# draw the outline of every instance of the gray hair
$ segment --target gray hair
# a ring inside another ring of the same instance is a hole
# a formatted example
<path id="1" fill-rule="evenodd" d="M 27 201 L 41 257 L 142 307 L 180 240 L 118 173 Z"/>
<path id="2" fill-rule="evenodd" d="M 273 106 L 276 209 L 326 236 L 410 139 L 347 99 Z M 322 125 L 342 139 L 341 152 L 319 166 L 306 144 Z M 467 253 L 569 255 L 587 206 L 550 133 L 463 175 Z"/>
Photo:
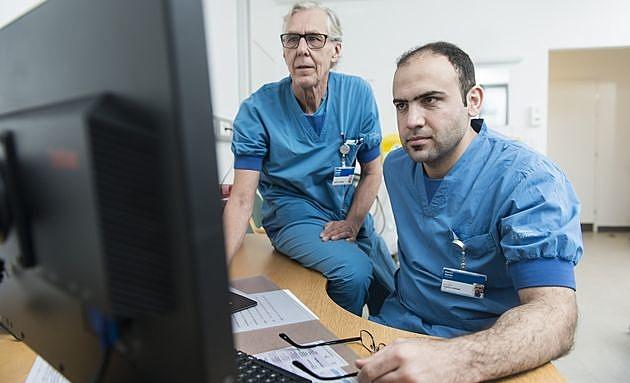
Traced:
<path id="1" fill-rule="evenodd" d="M 331 9 L 322 5 L 321 3 L 314 1 L 302 1 L 293 5 L 290 10 L 284 18 L 283 27 L 283 31 L 286 32 L 288 23 L 293 15 L 301 11 L 312 9 L 320 9 L 326 13 L 328 20 L 328 29 L 327 34 L 329 35 L 329 39 L 335 41 L 342 41 L 342 35 L 343 37 L 342 28 L 339 19 L 336 13 Z"/>

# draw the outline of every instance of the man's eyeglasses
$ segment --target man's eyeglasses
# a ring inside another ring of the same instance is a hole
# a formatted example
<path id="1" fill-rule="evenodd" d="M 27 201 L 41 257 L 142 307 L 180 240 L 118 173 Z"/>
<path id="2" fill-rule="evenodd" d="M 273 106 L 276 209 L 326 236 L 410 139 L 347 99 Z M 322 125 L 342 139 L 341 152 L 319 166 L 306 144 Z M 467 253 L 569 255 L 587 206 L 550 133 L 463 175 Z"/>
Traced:
<path id="1" fill-rule="evenodd" d="M 285 333 L 280 333 L 279 336 L 288 343 L 297 348 L 301 349 L 305 349 L 323 346 L 340 344 L 358 342 L 368 351 L 373 354 L 385 347 L 386 345 L 382 343 L 376 343 L 372 334 L 366 330 L 360 330 L 360 336 L 316 343 L 308 344 L 299 344 L 295 342 Z M 319 380 L 337 380 L 357 376 L 359 372 L 350 373 L 345 375 L 324 377 L 319 375 L 311 370 L 299 361 L 293 361 L 292 364 L 301 370 Z"/>
<path id="2" fill-rule="evenodd" d="M 325 34 L 315 33 L 308 33 L 304 34 L 292 33 L 286 33 L 280 35 L 281 40 L 283 48 L 294 49 L 298 47 L 301 39 L 304 38 L 309 48 L 314 49 L 320 49 L 324 47 L 329 36 Z"/>

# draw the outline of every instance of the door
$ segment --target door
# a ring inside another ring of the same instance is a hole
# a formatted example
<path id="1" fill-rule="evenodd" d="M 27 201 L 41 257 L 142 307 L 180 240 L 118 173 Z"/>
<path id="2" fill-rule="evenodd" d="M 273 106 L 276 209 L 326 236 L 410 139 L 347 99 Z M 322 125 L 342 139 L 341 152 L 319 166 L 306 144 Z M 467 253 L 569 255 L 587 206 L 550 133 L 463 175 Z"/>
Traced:
<path id="1" fill-rule="evenodd" d="M 564 170 L 567 176 L 572 183 L 582 203 L 582 208 L 580 220 L 583 223 L 595 223 L 595 178 L 596 136 L 594 127 L 596 123 L 596 102 L 595 97 L 596 83 L 590 82 L 556 81 L 558 82 L 550 82 L 549 91 L 548 153 L 550 158 Z"/>
<path id="2" fill-rule="evenodd" d="M 616 149 L 621 143 L 617 141 L 616 106 L 616 84 L 611 82 L 581 81 L 551 81 L 549 88 L 549 112 L 548 151 L 549 157 L 563 169 L 572 183 L 582 203 L 581 222 L 594 224 L 594 229 L 598 226 L 624 226 L 625 215 L 620 206 L 626 206 L 627 194 L 623 179 L 620 175 L 624 173 L 624 159 L 621 151 Z"/>

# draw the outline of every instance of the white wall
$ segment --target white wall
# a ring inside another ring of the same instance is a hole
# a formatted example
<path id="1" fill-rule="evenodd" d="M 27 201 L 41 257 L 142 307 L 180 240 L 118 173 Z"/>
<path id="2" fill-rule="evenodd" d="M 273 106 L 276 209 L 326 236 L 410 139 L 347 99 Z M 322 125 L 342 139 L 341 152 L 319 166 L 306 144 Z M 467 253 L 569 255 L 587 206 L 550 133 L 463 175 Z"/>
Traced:
<path id="1" fill-rule="evenodd" d="M 548 51 L 556 48 L 619 46 L 630 45 L 630 23 L 626 22 L 630 11 L 630 2 L 614 0 L 539 0 L 521 1 L 489 0 L 471 3 L 458 0 L 429 1 L 397 0 L 369 0 L 346 1 L 323 1 L 339 13 L 344 31 L 344 56 L 338 70 L 363 76 L 372 83 L 380 110 L 382 124 L 386 133 L 395 131 L 395 116 L 391 101 L 391 82 L 397 57 L 411 47 L 438 40 L 451 41 L 467 51 L 478 65 L 505 71 L 510 79 L 509 126 L 505 132 L 526 142 L 541 152 L 546 152 L 547 134 Z M 265 68 L 266 75 L 253 78 L 254 88 L 265 82 L 278 80 L 277 72 L 286 73 L 281 56 L 281 48 L 278 38 L 281 27 L 281 18 L 291 5 L 284 0 L 252 0 L 252 33 L 254 44 L 276 61 L 252 59 L 252 67 L 275 65 L 276 69 Z M 543 117 L 541 126 L 533 127 L 529 125 L 529 109 L 533 106 L 539 108 Z"/>
<path id="2" fill-rule="evenodd" d="M 204 12 L 206 27 L 206 40 L 208 47 L 209 72 L 211 84 L 213 115 L 232 121 L 242 100 L 239 94 L 239 80 L 238 33 L 237 22 L 238 16 L 237 1 L 231 0 L 204 0 Z M 233 156 L 230 149 L 230 143 L 225 141 L 217 141 L 216 145 L 217 151 L 217 164 L 220 181 L 225 177 L 225 182 L 231 183 L 233 176 L 230 171 L 233 164 Z"/>

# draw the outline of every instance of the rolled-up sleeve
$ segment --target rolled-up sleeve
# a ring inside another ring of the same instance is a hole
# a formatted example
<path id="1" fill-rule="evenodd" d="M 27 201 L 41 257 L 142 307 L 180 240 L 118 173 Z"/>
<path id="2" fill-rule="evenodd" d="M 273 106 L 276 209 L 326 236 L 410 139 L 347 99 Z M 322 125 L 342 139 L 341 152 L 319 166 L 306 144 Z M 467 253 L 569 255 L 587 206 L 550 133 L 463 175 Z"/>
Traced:
<path id="1" fill-rule="evenodd" d="M 509 201 L 509 214 L 500 221 L 501 234 L 500 243 L 508 265 L 508 270 L 517 289 L 528 287 L 551 286 L 563 286 L 575 289 L 575 282 L 573 266 L 577 264 L 583 253 L 582 237 L 579 218 L 580 206 L 579 201 L 572 186 L 559 170 L 548 164 L 541 165 L 523 175 Z"/>
<path id="2" fill-rule="evenodd" d="M 242 103 L 233 124 L 233 135 L 231 149 L 234 155 L 234 168 L 239 169 L 254 170 L 261 171 L 263 160 L 267 154 L 268 146 L 268 137 L 262 119 L 257 111 L 251 98 L 249 98 Z"/>
<path id="3" fill-rule="evenodd" d="M 364 82 L 364 108 L 363 106 L 364 115 L 361 127 L 361 136 L 363 140 L 363 143 L 357 153 L 357 160 L 361 163 L 369 163 L 380 155 L 380 145 L 382 138 L 381 128 L 379 118 L 378 108 L 371 88 L 367 82 Z"/>

